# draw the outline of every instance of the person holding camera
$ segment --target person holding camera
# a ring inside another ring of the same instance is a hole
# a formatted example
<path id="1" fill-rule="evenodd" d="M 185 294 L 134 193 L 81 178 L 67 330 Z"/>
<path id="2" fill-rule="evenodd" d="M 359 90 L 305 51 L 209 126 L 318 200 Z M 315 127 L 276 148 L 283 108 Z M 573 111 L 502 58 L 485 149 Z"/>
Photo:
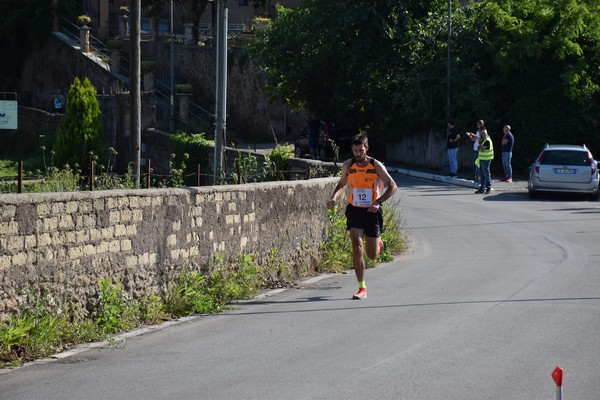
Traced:
<path id="1" fill-rule="evenodd" d="M 478 157 L 479 146 L 480 132 L 481 130 L 485 129 L 484 120 L 477 120 L 476 123 L 477 127 L 477 131 L 474 133 L 470 132 L 466 132 L 467 137 L 473 142 L 473 176 L 474 182 L 479 182 L 479 169 L 476 164 L 476 161 Z"/>
<path id="2" fill-rule="evenodd" d="M 491 183 L 490 166 L 493 159 L 493 143 L 490 136 L 488 134 L 486 129 L 483 129 L 479 132 L 480 136 L 478 150 L 478 157 L 475 164 L 478 166 L 480 173 L 480 188 L 474 193 L 482 193 L 489 194 L 491 191 Z"/>

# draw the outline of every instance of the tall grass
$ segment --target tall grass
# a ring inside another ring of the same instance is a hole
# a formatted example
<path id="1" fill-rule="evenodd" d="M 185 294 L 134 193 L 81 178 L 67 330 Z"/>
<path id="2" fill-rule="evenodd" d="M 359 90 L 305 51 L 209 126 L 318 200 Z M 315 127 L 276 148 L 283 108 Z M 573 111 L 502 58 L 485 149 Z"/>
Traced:
<path id="1" fill-rule="evenodd" d="M 233 300 L 249 298 L 260 289 L 271 274 L 270 267 L 260 267 L 252 255 L 243 255 L 229 262 L 221 256 L 217 255 L 211 267 L 195 267 L 187 264 L 167 287 L 164 293 L 149 292 L 136 299 L 131 296 L 118 280 L 104 279 L 97 281 L 97 308 L 90 313 L 77 309 L 69 311 L 69 307 L 63 305 L 58 313 L 47 305 L 46 299 L 40 299 L 32 306 L 22 310 L 7 321 L 0 321 L 0 366 L 18 365 L 24 362 L 38 358 L 45 357 L 76 344 L 103 339 L 109 339 L 111 335 L 129 330 L 145 324 L 152 324 L 185 315 L 215 313 L 221 312 Z"/>
<path id="2" fill-rule="evenodd" d="M 323 272 L 340 272 L 353 268 L 352 251 L 352 245 L 346 227 L 346 221 L 344 213 L 345 208 L 341 205 L 337 205 L 326 212 L 329 222 L 325 232 L 325 239 L 322 243 L 319 250 L 321 256 L 317 264 L 317 270 Z M 394 255 L 406 248 L 406 240 L 402 233 L 402 223 L 399 202 L 389 201 L 383 207 L 384 228 L 381 237 L 385 244 L 385 249 L 375 261 L 368 258 L 365 251 L 364 258 L 366 267 L 371 268 L 375 266 L 377 262 L 388 262 L 392 260 Z"/>

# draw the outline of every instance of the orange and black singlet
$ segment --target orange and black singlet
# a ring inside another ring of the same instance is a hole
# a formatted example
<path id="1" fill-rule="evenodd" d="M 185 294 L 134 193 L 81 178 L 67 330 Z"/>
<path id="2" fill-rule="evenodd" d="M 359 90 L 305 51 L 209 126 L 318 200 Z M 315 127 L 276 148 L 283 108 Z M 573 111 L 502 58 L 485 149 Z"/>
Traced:
<path id="1" fill-rule="evenodd" d="M 350 186 L 350 193 L 348 197 L 348 202 L 356 207 L 367 208 L 371 206 L 375 200 L 379 197 L 382 184 L 379 179 L 375 166 L 375 159 L 370 158 L 368 164 L 363 167 L 358 166 L 356 160 L 353 160 L 348 176 L 348 182 Z"/>

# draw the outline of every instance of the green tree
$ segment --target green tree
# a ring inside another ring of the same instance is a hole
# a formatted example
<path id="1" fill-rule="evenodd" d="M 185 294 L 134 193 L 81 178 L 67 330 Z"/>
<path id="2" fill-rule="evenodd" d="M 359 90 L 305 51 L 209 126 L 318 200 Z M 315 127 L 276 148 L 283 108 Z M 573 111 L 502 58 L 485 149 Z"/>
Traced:
<path id="1" fill-rule="evenodd" d="M 86 77 L 82 83 L 76 76 L 68 92 L 66 114 L 58 129 L 56 141 L 54 146 L 55 160 L 58 166 L 78 164 L 83 171 L 89 171 L 90 151 L 101 161 L 105 161 L 107 152 L 104 142 L 100 111 L 95 89 Z"/>
<path id="2" fill-rule="evenodd" d="M 595 154 L 600 154 L 600 137 L 596 134 L 600 121 L 597 116 L 599 112 L 600 70 L 600 1 L 554 0 L 517 0 L 511 1 L 487 1 L 475 3 L 458 11 L 464 23 L 456 25 L 453 52 L 454 74 L 453 87 L 464 94 L 452 98 L 455 102 L 454 115 L 471 114 L 472 120 L 483 117 L 498 136 L 502 124 L 509 123 L 517 133 L 518 144 L 515 148 L 515 161 L 518 168 L 525 169 L 540 146 L 547 142 L 586 143 Z M 476 101 L 465 101 L 465 92 Z"/>
<path id="3" fill-rule="evenodd" d="M 251 51 L 263 61 L 268 80 L 268 91 L 272 97 L 283 101 L 297 109 L 308 109 L 337 123 L 356 128 L 366 128 L 377 157 L 384 158 L 377 151 L 386 151 L 382 143 L 388 139 L 411 134 L 437 125 L 443 126 L 445 95 L 445 56 L 446 48 L 444 15 L 448 5 L 446 0 L 405 2 L 386 0 L 328 1 L 304 0 L 298 8 L 289 10 L 278 7 L 278 18 L 264 32 L 259 32 L 257 40 Z"/>
<path id="4" fill-rule="evenodd" d="M 267 77 L 270 95 L 298 109 L 305 108 L 337 120 L 370 127 L 371 136 L 378 140 L 433 131 L 445 133 L 448 48 L 447 0 L 399 2 L 395 0 L 320 1 L 304 0 L 298 8 L 291 10 L 279 8 L 278 17 L 267 29 L 259 33 L 252 51 L 262 60 Z M 598 129 L 600 74 L 600 0 L 484 0 L 470 2 L 463 6 L 453 0 L 450 71 L 450 116 L 462 126 L 471 128 L 475 119 L 484 118 L 496 140 L 503 124 L 509 123 L 518 136 L 515 154 L 527 164 L 526 156 L 532 154 L 545 142 L 587 143 L 596 154 L 600 154 L 600 137 L 595 133 Z"/>

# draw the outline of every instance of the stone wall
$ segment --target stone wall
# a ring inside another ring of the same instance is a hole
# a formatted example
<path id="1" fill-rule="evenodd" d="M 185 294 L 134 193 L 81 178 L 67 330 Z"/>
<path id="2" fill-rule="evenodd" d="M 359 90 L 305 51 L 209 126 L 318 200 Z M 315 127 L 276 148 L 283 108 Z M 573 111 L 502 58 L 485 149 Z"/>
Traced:
<path id="1" fill-rule="evenodd" d="M 386 147 L 386 158 L 388 163 L 395 164 L 394 163 L 403 165 L 443 171 L 449 171 L 445 136 L 439 133 L 431 132 L 429 134 L 425 134 L 402 137 L 398 138 L 398 140 L 390 141 Z M 461 131 L 461 138 L 457 156 L 459 170 L 468 171 L 472 168 L 473 144 Z"/>
<path id="2" fill-rule="evenodd" d="M 93 309 L 97 296 L 98 279 L 116 278 L 122 281 L 125 288 L 137 298 L 152 290 L 161 291 L 181 268 L 192 262 L 207 265 L 217 253 L 229 258 L 248 253 L 254 255 L 259 262 L 265 260 L 273 249 L 290 268 L 307 265 L 323 237 L 326 221 L 324 205 L 336 182 L 336 177 L 310 180 L 224 186 L 197 187 L 181 189 L 122 190 L 64 193 L 14 194 L 0 195 L 0 319 L 5 319 L 12 313 L 43 296 L 52 306 L 73 305 Z"/>

